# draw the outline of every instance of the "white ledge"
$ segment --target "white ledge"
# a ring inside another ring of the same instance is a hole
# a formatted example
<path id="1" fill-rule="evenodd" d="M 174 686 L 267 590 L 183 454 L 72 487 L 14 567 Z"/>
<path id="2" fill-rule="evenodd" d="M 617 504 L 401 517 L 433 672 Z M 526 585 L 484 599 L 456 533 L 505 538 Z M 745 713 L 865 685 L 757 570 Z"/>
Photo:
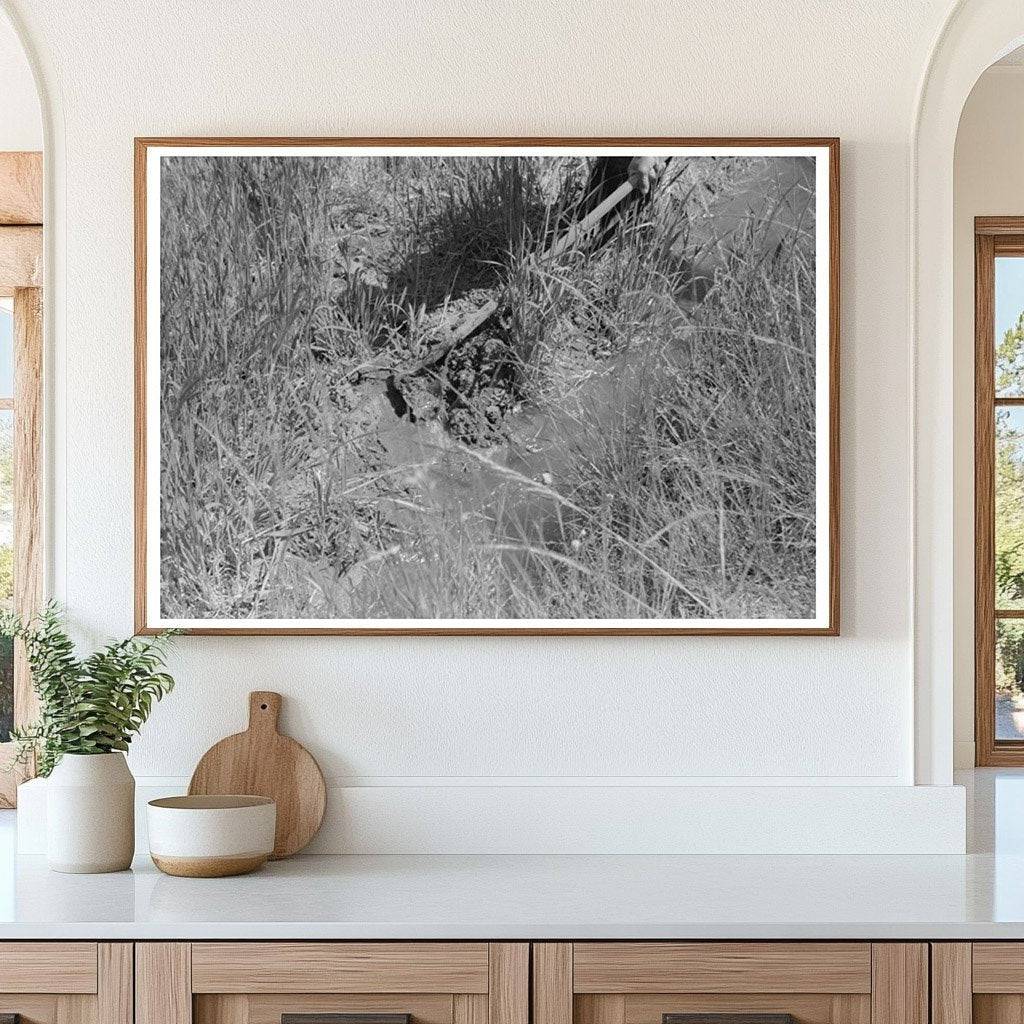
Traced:
<path id="1" fill-rule="evenodd" d="M 322 829 L 307 852 L 328 855 L 646 855 L 963 854 L 966 849 L 966 803 L 964 787 L 874 785 L 814 786 L 612 785 L 597 783 L 586 786 L 528 782 L 517 785 L 455 785 L 439 779 L 428 784 L 336 785 L 329 788 L 327 814 Z M 35 780 L 19 788 L 18 851 L 25 856 L 45 851 L 45 780 Z M 145 801 L 185 791 L 187 780 L 139 780 L 137 788 L 137 850 L 147 850 Z"/>

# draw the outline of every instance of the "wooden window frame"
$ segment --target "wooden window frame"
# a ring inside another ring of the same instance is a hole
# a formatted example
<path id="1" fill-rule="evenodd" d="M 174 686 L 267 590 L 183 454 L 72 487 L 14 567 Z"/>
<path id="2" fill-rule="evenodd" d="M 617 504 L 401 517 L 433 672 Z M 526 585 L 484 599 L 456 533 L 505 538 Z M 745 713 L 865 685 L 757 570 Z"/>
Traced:
<path id="1" fill-rule="evenodd" d="M 997 740 L 995 733 L 995 632 L 997 619 L 1024 620 L 1024 610 L 996 609 L 995 604 L 995 416 L 998 407 L 1024 406 L 1024 398 L 995 398 L 995 259 L 1000 256 L 1024 256 L 1024 215 L 975 218 L 975 762 L 978 767 L 1024 766 L 1024 740 Z"/>
<path id="2" fill-rule="evenodd" d="M 42 267 L 43 245 L 42 210 L 42 153 L 0 152 L 0 296 L 14 299 L 14 401 L 0 402 L 0 408 L 14 408 L 14 609 L 24 618 L 38 612 L 42 601 L 43 560 L 42 555 Z M 14 725 L 25 725 L 36 717 L 37 705 L 24 652 L 19 643 L 14 652 Z M 18 784 L 33 774 L 32 765 L 12 767 L 15 750 L 12 743 L 0 743 L 0 807 L 15 807 Z"/>

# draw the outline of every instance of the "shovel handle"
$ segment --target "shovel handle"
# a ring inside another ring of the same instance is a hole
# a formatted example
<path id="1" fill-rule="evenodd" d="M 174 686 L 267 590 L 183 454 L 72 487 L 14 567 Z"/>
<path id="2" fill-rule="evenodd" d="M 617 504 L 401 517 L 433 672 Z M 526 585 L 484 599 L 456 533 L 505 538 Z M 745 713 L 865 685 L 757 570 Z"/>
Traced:
<path id="1" fill-rule="evenodd" d="M 575 222 L 563 236 L 555 242 L 542 254 L 541 258 L 552 257 L 559 255 L 585 235 L 609 212 L 613 209 L 627 196 L 635 190 L 631 182 L 627 180 L 581 220 Z"/>

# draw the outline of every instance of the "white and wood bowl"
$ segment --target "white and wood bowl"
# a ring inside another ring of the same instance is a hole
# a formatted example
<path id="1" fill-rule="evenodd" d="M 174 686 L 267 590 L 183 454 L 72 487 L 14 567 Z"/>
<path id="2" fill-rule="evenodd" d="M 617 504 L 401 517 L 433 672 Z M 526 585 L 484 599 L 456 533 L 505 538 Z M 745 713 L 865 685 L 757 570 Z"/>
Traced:
<path id="1" fill-rule="evenodd" d="M 266 797 L 240 795 L 198 795 L 155 799 L 149 802 L 147 812 L 150 851 L 153 862 L 162 871 L 170 875 L 186 877 L 222 877 L 248 873 L 263 865 L 274 849 L 276 818 L 276 802 Z"/>

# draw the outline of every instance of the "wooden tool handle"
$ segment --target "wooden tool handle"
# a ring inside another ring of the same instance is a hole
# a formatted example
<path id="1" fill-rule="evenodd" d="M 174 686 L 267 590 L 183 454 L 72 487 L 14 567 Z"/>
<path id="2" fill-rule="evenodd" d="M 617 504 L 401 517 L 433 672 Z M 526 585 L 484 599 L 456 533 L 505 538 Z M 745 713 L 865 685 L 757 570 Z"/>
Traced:
<path id="1" fill-rule="evenodd" d="M 582 219 L 572 224 L 565 234 L 540 255 L 541 260 L 558 256 L 594 228 L 604 216 L 617 206 L 623 199 L 634 191 L 634 185 L 628 179 Z"/>
<path id="2" fill-rule="evenodd" d="M 282 700 L 281 695 L 275 692 L 267 691 L 255 691 L 250 693 L 249 700 L 249 732 L 266 731 L 277 732 Z"/>

